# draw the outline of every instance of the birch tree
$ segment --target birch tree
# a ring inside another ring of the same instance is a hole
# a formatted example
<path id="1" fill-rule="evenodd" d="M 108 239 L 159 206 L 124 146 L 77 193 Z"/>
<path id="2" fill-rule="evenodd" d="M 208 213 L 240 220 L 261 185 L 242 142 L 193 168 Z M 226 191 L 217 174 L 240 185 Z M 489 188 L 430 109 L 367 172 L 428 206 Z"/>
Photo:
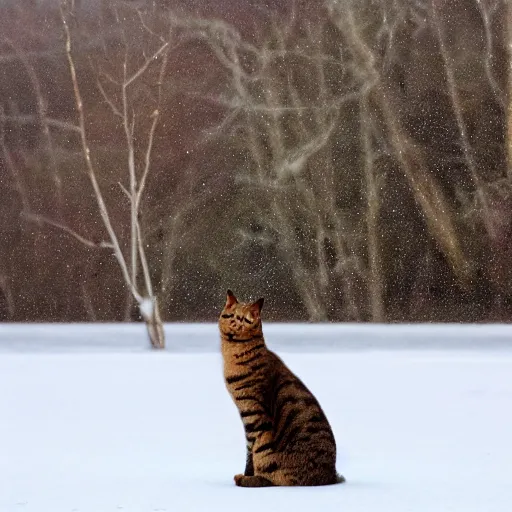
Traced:
<path id="1" fill-rule="evenodd" d="M 136 303 L 147 328 L 152 348 L 161 348 L 165 346 L 164 332 L 160 313 L 158 296 L 155 289 L 147 255 L 146 236 L 139 221 L 146 187 L 152 164 L 155 133 L 158 129 L 162 99 L 162 93 L 173 34 L 170 29 L 162 35 L 148 26 L 142 13 L 133 10 L 121 12 L 121 8 L 113 7 L 115 30 L 122 46 L 121 57 L 118 62 L 114 62 L 111 55 L 109 68 L 91 60 L 90 65 L 96 79 L 97 90 L 103 99 L 105 107 L 121 126 L 124 137 L 124 162 L 119 163 L 126 168 L 126 178 L 118 183 L 128 204 L 130 231 L 126 240 L 114 223 L 101 183 L 100 159 L 95 155 L 87 119 L 88 104 L 83 95 L 80 71 L 76 63 L 77 27 L 73 1 L 62 1 L 60 9 L 66 57 L 76 110 L 76 123 L 70 120 L 50 120 L 46 114 L 46 104 L 38 82 L 37 76 L 24 54 L 18 52 L 32 83 L 49 155 L 55 157 L 50 127 L 59 129 L 71 137 L 78 137 L 86 171 L 96 203 L 99 215 L 107 236 L 105 241 L 90 240 L 64 222 L 32 211 L 24 191 L 20 189 L 24 204 L 24 214 L 30 220 L 49 225 L 62 230 L 86 246 L 100 248 L 111 251 L 117 262 L 131 299 Z M 132 27 L 136 22 L 144 44 L 138 47 L 129 43 L 133 34 L 129 34 L 125 16 L 132 16 Z M 4 153 L 18 188 L 24 186 L 15 165 L 7 158 L 9 154 L 4 142 Z M 53 157 L 54 176 L 59 180 L 58 165 Z M 23 122 L 20 116 L 14 116 L 16 122 Z M 2 120 L 4 125 L 6 120 L 4 114 Z"/>
<path id="2" fill-rule="evenodd" d="M 148 27 L 140 15 L 140 22 L 152 43 L 147 54 L 144 48 L 142 55 L 132 55 L 128 42 L 129 34 L 123 31 L 125 26 L 121 26 L 121 39 L 124 45 L 124 56 L 120 66 L 121 70 L 117 76 L 101 69 L 97 69 L 97 86 L 112 115 L 117 117 L 122 125 L 125 137 L 125 161 L 127 181 L 119 184 L 126 196 L 129 206 L 130 223 L 129 248 L 128 255 L 123 251 L 119 237 L 112 223 L 98 178 L 98 171 L 94 162 L 87 130 L 85 112 L 86 107 L 81 91 L 73 50 L 73 39 L 71 26 L 73 2 L 63 1 L 61 5 L 61 15 L 65 39 L 66 53 L 74 95 L 78 120 L 77 127 L 86 168 L 97 204 L 98 211 L 109 239 L 99 245 L 111 249 L 119 265 L 125 283 L 137 305 L 147 327 L 151 345 L 155 348 L 165 348 L 164 331 L 159 309 L 158 298 L 155 294 L 146 253 L 146 245 L 139 221 L 139 216 L 146 184 L 151 169 L 153 142 L 159 119 L 162 90 L 162 85 L 165 78 L 172 33 L 164 37 L 158 35 Z M 137 123 L 142 124 L 135 111 L 136 96 L 133 92 L 134 86 L 154 65 L 158 69 L 153 100 L 145 114 L 150 120 L 146 133 L 140 133 L 141 129 Z M 135 138 L 146 138 L 146 147 L 141 158 L 137 160 L 135 142 Z M 113 10 L 119 24 L 119 11 Z M 116 92 L 111 94 L 105 82 Z M 139 281 L 140 270 L 143 276 Z"/>

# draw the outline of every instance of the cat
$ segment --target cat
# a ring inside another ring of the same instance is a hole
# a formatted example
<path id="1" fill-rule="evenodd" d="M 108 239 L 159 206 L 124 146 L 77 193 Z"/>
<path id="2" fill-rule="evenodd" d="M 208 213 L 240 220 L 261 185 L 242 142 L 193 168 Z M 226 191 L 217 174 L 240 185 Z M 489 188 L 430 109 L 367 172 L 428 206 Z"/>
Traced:
<path id="1" fill-rule="evenodd" d="M 246 438 L 246 465 L 244 473 L 234 476 L 235 484 L 242 487 L 295 486 L 318 486 L 345 482 L 345 478 L 336 472 L 336 444 L 332 430 L 318 401 L 303 383 L 284 363 L 280 358 L 266 347 L 262 329 L 261 312 L 264 300 L 260 299 L 253 303 L 239 303 L 232 292 L 228 289 L 226 302 L 219 318 L 225 384 L 240 414 L 244 426 Z"/>

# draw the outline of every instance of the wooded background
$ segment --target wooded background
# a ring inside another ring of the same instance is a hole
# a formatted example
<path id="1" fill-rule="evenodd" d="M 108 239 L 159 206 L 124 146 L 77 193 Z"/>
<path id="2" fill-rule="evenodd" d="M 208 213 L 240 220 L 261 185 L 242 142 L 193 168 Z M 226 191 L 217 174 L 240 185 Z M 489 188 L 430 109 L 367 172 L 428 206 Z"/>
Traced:
<path id="1" fill-rule="evenodd" d="M 283 321 L 509 321 L 512 317 L 512 9 L 505 0 L 322 0 L 317 1 L 192 0 L 148 2 L 0 0 L 0 319 L 7 321 L 111 321 L 139 319 L 147 296 L 157 298 L 163 321 L 215 321 L 228 287 L 242 300 L 265 296 L 265 319 Z"/>

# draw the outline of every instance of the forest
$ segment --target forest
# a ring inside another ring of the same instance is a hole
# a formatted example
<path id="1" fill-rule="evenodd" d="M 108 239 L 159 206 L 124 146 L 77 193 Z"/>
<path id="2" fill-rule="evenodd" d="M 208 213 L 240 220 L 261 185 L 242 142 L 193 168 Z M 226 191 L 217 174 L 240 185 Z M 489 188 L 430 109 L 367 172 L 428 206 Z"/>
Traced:
<path id="1" fill-rule="evenodd" d="M 265 318 L 272 321 L 355 322 L 508 322 L 512 311 L 512 7 L 504 0 L 222 0 L 127 1 L 75 0 L 0 0 L 0 320 L 14 322 L 145 321 L 157 331 L 162 321 L 214 321 L 222 308 L 227 287 L 244 299 L 265 297 Z"/>

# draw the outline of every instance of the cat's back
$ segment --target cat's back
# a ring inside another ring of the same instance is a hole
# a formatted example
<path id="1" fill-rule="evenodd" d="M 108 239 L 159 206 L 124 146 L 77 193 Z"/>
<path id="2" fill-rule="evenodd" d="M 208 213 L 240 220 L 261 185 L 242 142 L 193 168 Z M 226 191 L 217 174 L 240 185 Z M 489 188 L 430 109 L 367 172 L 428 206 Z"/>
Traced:
<path id="1" fill-rule="evenodd" d="M 287 467 L 294 478 L 300 485 L 322 485 L 341 482 L 342 478 L 336 473 L 336 443 L 331 427 L 317 398 L 297 375 L 276 355 L 270 352 L 268 359 L 272 360 L 273 372 L 272 394 L 273 398 L 272 408 L 275 421 L 274 446 L 276 453 L 283 455 L 283 467 Z"/>
<path id="2" fill-rule="evenodd" d="M 289 368 L 279 356 L 268 350 L 269 363 L 272 367 L 272 390 L 274 405 L 273 410 L 278 428 L 288 429 L 297 434 L 302 433 L 314 434 L 322 432 L 324 441 L 331 443 L 335 446 L 334 437 L 326 416 L 317 398 L 298 376 Z M 305 438 L 314 441 L 316 436 L 312 435 Z"/>

